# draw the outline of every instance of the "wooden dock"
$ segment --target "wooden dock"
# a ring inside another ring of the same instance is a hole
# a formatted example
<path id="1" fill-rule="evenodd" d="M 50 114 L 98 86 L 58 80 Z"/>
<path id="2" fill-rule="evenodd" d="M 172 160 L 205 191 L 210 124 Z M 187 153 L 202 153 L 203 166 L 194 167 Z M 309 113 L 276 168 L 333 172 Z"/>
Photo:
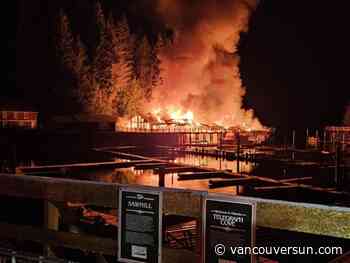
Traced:
<path id="1" fill-rule="evenodd" d="M 142 159 L 144 160 L 124 161 L 103 162 L 89 163 L 75 163 L 71 164 L 53 165 L 34 166 L 30 167 L 20 167 L 22 166 L 16 168 L 16 173 L 31 174 L 41 173 L 60 172 L 74 171 L 94 169 L 119 168 L 127 168 L 139 165 L 143 165 L 152 164 L 153 162 L 152 160 Z"/>

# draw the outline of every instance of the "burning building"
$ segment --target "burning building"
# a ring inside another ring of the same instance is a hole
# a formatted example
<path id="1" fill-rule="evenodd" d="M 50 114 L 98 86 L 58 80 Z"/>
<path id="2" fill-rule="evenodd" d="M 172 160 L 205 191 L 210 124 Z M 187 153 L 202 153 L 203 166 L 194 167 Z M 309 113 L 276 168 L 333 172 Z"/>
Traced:
<path id="1" fill-rule="evenodd" d="M 146 108 L 156 111 L 186 114 L 190 113 L 194 115 L 196 122 L 226 127 L 246 127 L 253 130 L 260 130 L 265 128 L 254 115 L 253 109 L 245 110 L 242 106 L 242 101 L 245 94 L 245 88 L 242 84 L 239 66 L 240 60 L 237 49 L 241 33 L 247 31 L 250 16 L 257 3 L 253 0 L 223 0 L 219 2 L 212 0 L 198 0 L 194 1 L 178 0 L 159 0 L 157 12 L 167 25 L 175 31 L 172 43 L 164 48 L 161 53 L 163 84 L 153 91 L 153 98 Z"/>
<path id="2" fill-rule="evenodd" d="M 219 2 L 212 0 L 197 0 L 193 1 L 177 0 L 158 0 L 157 12 L 166 25 L 173 29 L 174 33 L 172 42 L 164 47 L 161 51 L 162 74 L 163 84 L 156 87 L 151 100 L 145 107 L 144 116 L 150 112 L 154 115 L 168 115 L 173 119 L 179 119 L 182 115 L 184 119 L 192 119 L 196 122 L 226 127 L 242 127 L 253 130 L 263 130 L 263 126 L 255 116 L 252 109 L 244 110 L 242 101 L 246 91 L 242 84 L 239 66 L 240 60 L 237 48 L 240 38 L 240 34 L 247 31 L 249 19 L 257 4 L 255 0 L 223 0 Z"/>
<path id="3" fill-rule="evenodd" d="M 160 52 L 162 84 L 157 86 L 152 92 L 152 99 L 144 105 L 143 111 L 129 119 L 120 121 L 120 130 L 127 131 L 152 132 L 219 132 L 223 134 L 223 140 L 230 142 L 235 142 L 237 133 L 241 134 L 240 138 L 247 141 L 261 142 L 267 139 L 270 130 L 263 126 L 256 117 L 253 110 L 243 108 L 243 100 L 246 90 L 242 83 L 239 65 L 240 61 L 238 47 L 241 32 L 247 32 L 249 19 L 257 4 L 257 0 L 223 0 L 219 1 L 211 0 L 158 0 L 156 12 L 166 25 L 174 31 L 171 43 L 165 45 Z"/>

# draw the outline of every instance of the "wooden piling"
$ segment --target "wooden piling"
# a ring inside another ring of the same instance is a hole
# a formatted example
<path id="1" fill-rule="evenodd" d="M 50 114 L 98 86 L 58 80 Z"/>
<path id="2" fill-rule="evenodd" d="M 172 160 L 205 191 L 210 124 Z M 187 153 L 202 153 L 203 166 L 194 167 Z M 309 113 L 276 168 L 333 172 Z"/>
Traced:
<path id="1" fill-rule="evenodd" d="M 59 230 L 59 220 L 60 214 L 58 209 L 53 203 L 46 200 L 44 200 L 44 225 L 45 229 L 57 231 Z M 53 250 L 48 244 L 44 245 L 44 256 L 53 257 L 55 256 Z"/>
<path id="2" fill-rule="evenodd" d="M 160 169 L 159 167 L 158 179 L 159 177 L 158 183 L 159 187 L 165 187 L 165 172 L 163 167 L 161 167 Z"/>

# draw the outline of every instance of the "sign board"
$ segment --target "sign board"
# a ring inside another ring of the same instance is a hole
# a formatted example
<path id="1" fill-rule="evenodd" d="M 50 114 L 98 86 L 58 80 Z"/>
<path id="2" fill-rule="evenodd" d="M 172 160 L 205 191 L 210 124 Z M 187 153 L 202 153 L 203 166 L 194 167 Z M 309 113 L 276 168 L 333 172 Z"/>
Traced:
<path id="1" fill-rule="evenodd" d="M 238 198 L 212 198 L 208 197 L 204 203 L 203 220 L 205 263 L 252 263 L 254 259 L 249 253 L 245 255 L 238 248 L 253 247 L 255 243 L 255 232 L 256 204 L 245 202 Z"/>
<path id="2" fill-rule="evenodd" d="M 139 263 L 143 262 L 152 263 L 160 263 L 161 259 L 162 231 L 161 233 L 162 219 L 162 193 L 160 192 L 124 187 L 119 189 L 119 215 L 118 238 L 118 261 L 122 262 Z"/>

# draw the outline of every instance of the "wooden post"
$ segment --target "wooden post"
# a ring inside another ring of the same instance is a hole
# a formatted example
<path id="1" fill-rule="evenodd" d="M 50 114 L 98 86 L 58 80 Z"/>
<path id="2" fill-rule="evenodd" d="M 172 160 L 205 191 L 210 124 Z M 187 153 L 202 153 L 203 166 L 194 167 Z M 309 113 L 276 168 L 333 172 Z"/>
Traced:
<path id="1" fill-rule="evenodd" d="M 165 187 L 165 175 L 164 168 L 162 167 L 160 168 L 159 169 L 159 173 L 158 175 L 159 181 L 158 183 L 159 187 Z"/>
<path id="2" fill-rule="evenodd" d="M 58 208 L 52 203 L 46 200 L 44 202 L 44 225 L 46 229 L 58 231 L 59 229 L 59 216 L 60 216 Z M 49 245 L 44 245 L 44 255 L 47 256 L 51 257 L 55 256 L 52 250 Z"/>
<path id="3" fill-rule="evenodd" d="M 340 169 L 341 161 L 341 147 L 339 143 L 337 143 L 336 146 L 336 153 L 335 157 L 336 161 L 335 170 L 335 182 L 336 188 L 341 188 L 342 186 L 342 177 Z"/>
<path id="4" fill-rule="evenodd" d="M 12 251 L 11 262 L 12 263 L 16 263 L 16 252 L 14 251 Z"/>

